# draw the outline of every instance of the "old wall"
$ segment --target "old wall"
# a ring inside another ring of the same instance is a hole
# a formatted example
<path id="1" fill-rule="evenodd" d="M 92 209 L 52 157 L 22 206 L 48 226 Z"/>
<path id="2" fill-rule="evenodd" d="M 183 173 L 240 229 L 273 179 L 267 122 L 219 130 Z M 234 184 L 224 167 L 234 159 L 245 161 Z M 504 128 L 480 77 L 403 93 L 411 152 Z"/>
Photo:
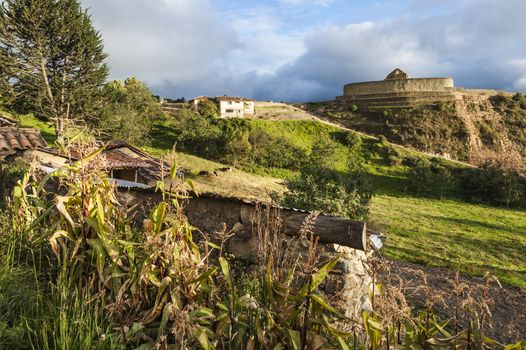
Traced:
<path id="1" fill-rule="evenodd" d="M 379 81 L 352 83 L 344 86 L 344 96 L 349 96 L 365 94 L 377 94 L 397 92 L 432 92 L 449 91 L 454 88 L 454 83 L 452 78 L 416 78 L 414 79 L 400 79 Z"/>

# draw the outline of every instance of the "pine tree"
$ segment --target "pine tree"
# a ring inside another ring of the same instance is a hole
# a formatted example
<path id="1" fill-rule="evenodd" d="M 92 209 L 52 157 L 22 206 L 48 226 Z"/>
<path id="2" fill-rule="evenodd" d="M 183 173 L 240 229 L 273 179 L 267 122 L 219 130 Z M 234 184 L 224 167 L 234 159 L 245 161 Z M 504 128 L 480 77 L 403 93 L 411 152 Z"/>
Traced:
<path id="1" fill-rule="evenodd" d="M 100 89 L 107 77 L 108 69 L 104 61 L 107 56 L 104 52 L 100 33 L 93 28 L 89 14 L 81 8 L 79 0 L 4 0 L 0 10 L 0 51 L 4 54 L 9 73 L 8 80 L 14 91 L 14 101 L 16 107 L 26 112 L 32 112 L 43 120 L 53 122 L 59 139 L 63 137 L 66 120 L 90 124 L 97 114 Z"/>

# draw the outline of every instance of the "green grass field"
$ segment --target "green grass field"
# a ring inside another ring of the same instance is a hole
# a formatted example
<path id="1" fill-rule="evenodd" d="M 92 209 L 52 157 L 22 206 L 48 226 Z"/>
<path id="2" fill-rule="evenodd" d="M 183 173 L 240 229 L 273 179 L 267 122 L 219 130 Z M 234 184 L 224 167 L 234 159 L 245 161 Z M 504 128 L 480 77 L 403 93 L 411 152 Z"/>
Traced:
<path id="1" fill-rule="evenodd" d="M 370 226 L 387 233 L 388 237 L 386 244 L 385 253 L 389 258 L 442 267 L 456 267 L 459 263 L 462 271 L 472 275 L 483 276 L 487 271 L 502 281 L 514 285 L 526 287 L 526 211 L 498 208 L 452 201 L 381 195 L 374 197 L 369 220 Z"/>
<path id="2" fill-rule="evenodd" d="M 41 133 L 44 139 L 51 145 L 55 142 L 56 138 L 54 128 L 48 123 L 43 122 L 35 118 L 31 113 L 27 115 L 21 115 L 17 117 L 20 121 L 20 126 L 27 128 L 37 128 L 41 130 Z"/>

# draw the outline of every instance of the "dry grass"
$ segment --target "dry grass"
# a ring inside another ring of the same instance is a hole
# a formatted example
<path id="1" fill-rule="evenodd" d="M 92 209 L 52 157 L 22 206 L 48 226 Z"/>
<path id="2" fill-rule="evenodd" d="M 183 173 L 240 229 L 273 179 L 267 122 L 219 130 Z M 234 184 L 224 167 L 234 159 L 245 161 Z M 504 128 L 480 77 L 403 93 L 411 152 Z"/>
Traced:
<path id="1" fill-rule="evenodd" d="M 209 192 L 227 196 L 239 197 L 252 200 L 261 201 L 270 201 L 269 192 L 274 191 L 280 192 L 284 190 L 281 179 L 266 177 L 250 174 L 234 169 L 230 172 L 217 172 L 215 176 L 214 171 L 225 166 L 221 164 L 183 153 L 177 153 L 177 163 L 184 168 L 190 170 L 190 177 L 200 193 Z M 201 171 L 208 171 L 211 175 L 199 176 L 196 174 Z"/>

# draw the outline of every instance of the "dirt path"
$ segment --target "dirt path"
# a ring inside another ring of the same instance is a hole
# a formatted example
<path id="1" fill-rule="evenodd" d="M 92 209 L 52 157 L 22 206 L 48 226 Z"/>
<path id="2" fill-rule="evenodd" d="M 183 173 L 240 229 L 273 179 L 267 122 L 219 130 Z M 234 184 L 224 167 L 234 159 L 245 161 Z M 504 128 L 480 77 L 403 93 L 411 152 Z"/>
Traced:
<path id="1" fill-rule="evenodd" d="M 526 339 L 526 289 L 497 283 L 490 283 L 487 289 L 485 279 L 460 274 L 459 282 L 467 285 L 470 291 L 469 295 L 474 299 L 481 298 L 488 301 L 488 306 L 492 316 L 492 328 L 486 330 L 488 337 L 506 343 L 514 343 Z M 400 277 L 403 282 L 403 291 L 410 306 L 418 308 L 422 306 L 426 298 L 425 293 L 421 286 L 426 284 L 425 279 L 434 297 L 442 297 L 443 301 L 437 304 L 439 314 L 445 319 L 452 318 L 454 307 L 454 298 L 452 293 L 456 272 L 442 268 L 435 268 L 402 262 L 393 262 L 391 273 Z"/>

